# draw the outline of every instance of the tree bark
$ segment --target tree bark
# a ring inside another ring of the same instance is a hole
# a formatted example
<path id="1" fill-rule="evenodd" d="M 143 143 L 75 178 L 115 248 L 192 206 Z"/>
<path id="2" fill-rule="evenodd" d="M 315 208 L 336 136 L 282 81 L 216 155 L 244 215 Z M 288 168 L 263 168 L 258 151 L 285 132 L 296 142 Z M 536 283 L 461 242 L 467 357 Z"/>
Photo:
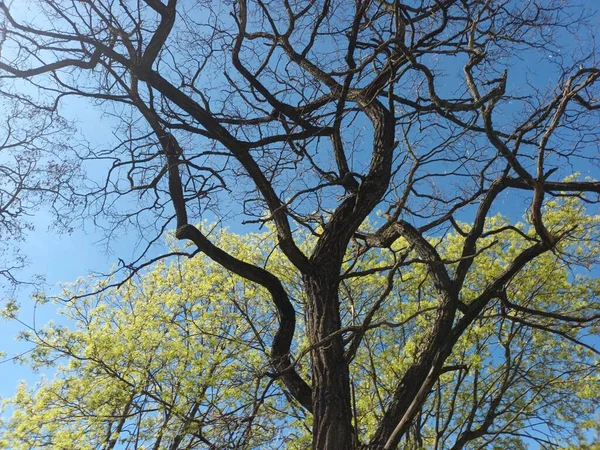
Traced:
<path id="1" fill-rule="evenodd" d="M 344 357 L 344 348 L 341 334 L 321 345 L 317 344 L 341 328 L 338 293 L 339 273 L 336 266 L 324 267 L 304 277 L 305 287 L 307 295 L 307 325 L 310 344 L 316 346 L 311 353 L 312 364 L 313 450 L 343 450 L 353 448 L 352 410 L 351 405 L 348 366 Z"/>
<path id="2" fill-rule="evenodd" d="M 368 449 L 391 449 L 396 448 L 400 440 L 419 411 L 442 369 L 444 362 L 450 354 L 454 343 L 451 339 L 452 326 L 456 311 L 456 299 L 450 292 L 442 297 L 438 315 L 426 340 L 428 346 L 420 355 L 417 360 L 403 376 L 394 393 L 393 399 Z"/>

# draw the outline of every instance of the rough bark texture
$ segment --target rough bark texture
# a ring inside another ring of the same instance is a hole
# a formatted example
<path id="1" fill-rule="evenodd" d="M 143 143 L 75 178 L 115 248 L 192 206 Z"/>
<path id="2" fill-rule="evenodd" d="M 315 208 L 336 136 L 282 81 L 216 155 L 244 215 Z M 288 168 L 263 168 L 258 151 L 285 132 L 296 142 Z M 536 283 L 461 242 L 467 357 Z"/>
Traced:
<path id="1" fill-rule="evenodd" d="M 313 393 L 312 397 L 314 426 L 313 427 L 313 449 L 351 449 L 353 444 L 352 415 L 348 366 L 344 357 L 344 349 L 342 337 L 338 335 L 323 345 L 319 345 L 311 354 L 312 378 Z M 305 287 L 307 295 L 307 310 L 308 328 L 310 343 L 315 345 L 341 328 L 338 293 L 338 273 L 332 268 L 321 267 L 315 274 L 304 277 Z"/>

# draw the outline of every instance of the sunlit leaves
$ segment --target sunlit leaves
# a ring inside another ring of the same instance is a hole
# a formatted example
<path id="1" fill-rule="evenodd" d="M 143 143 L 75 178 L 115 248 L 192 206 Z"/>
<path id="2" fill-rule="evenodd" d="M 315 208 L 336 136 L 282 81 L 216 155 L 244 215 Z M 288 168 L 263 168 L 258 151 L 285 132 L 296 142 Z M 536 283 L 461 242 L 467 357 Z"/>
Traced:
<path id="1" fill-rule="evenodd" d="M 62 306 L 69 325 L 49 325 L 23 336 L 35 345 L 27 360 L 34 367 L 50 368 L 54 376 L 32 387 L 21 384 L 15 396 L 4 405 L 13 414 L 2 430 L 0 445 L 16 450 L 34 448 L 77 449 L 142 448 L 211 448 L 308 448 L 312 418 L 293 403 L 273 376 L 269 360 L 270 347 L 278 320 L 267 292 L 230 274 L 201 255 L 167 265 L 163 264 L 119 288 L 107 288 L 82 279 L 65 288 L 64 298 L 74 298 Z M 557 442 L 592 423 L 598 402 L 598 357 L 589 346 L 599 324 L 557 319 L 556 315 L 578 318 L 590 317 L 600 309 L 600 284 L 589 273 L 598 260 L 599 217 L 586 215 L 580 200 L 570 199 L 547 203 L 546 225 L 556 233 L 567 232 L 555 252 L 547 252 L 529 264 L 505 286 L 504 296 L 515 308 L 508 307 L 499 294 L 458 340 L 405 442 L 405 448 L 450 448 L 457 443 L 492 448 L 525 448 L 525 436 Z M 344 332 L 348 344 L 369 316 L 369 325 L 350 367 L 356 428 L 362 438 L 373 434 L 401 377 L 422 352 L 440 303 L 426 264 L 417 260 L 407 243 L 399 240 L 391 250 L 351 248 L 339 292 Z M 310 379 L 308 345 L 302 313 L 305 305 L 300 277 L 275 247 L 273 233 L 239 235 L 213 231 L 212 236 L 224 249 L 239 258 L 268 268 L 282 280 L 299 313 L 292 357 L 300 373 Z M 488 218 L 478 252 L 460 296 L 467 306 L 497 278 L 520 252 L 532 245 L 533 230 L 526 222 L 510 227 L 507 220 L 499 216 Z M 459 261 L 464 237 L 456 233 L 430 238 L 451 271 Z"/>

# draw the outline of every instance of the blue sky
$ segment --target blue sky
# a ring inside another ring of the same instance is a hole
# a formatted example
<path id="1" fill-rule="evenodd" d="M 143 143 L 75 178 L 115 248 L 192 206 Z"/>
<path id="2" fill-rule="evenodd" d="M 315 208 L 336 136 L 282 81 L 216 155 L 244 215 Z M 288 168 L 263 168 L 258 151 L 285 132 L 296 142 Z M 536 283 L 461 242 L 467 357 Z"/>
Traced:
<path id="1" fill-rule="evenodd" d="M 113 240 L 109 248 L 104 244 L 102 232 L 89 223 L 69 234 L 56 233 L 52 225 L 52 215 L 42 208 L 30 218 L 36 229 L 27 234 L 25 241 L 20 246 L 22 252 L 28 259 L 29 264 L 19 275 L 21 280 L 30 280 L 40 274 L 46 281 L 36 287 L 51 296 L 59 294 L 60 290 L 57 284 L 73 281 L 80 277 L 95 273 L 108 273 L 120 258 L 130 262 L 136 250 L 137 236 L 124 234 Z M 24 326 L 15 321 L 6 321 L 1 318 L 2 322 L 0 330 L 0 351 L 6 352 L 8 360 L 0 365 L 0 397 L 12 396 L 19 381 L 24 380 L 31 384 L 39 379 L 39 374 L 34 374 L 26 367 L 13 363 L 10 359 L 11 355 L 20 353 L 30 348 L 27 344 L 16 340 L 17 333 L 24 330 Z M 84 100 L 70 99 L 67 107 L 71 117 L 77 124 L 80 133 L 91 145 L 100 147 L 107 144 L 113 119 L 101 115 L 98 110 Z M 35 308 L 35 302 L 30 298 L 35 288 L 23 287 L 17 291 L 16 298 L 21 307 L 19 319 L 27 325 L 33 325 L 34 321 L 39 326 L 51 320 L 60 320 L 56 306 L 51 303 Z"/>

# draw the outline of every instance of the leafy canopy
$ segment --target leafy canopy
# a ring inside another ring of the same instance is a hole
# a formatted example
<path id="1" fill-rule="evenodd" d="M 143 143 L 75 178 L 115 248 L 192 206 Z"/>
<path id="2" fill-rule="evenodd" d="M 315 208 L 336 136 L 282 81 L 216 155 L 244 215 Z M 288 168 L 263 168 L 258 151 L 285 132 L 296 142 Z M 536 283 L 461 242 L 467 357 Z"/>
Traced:
<path id="1" fill-rule="evenodd" d="M 99 293 L 62 304 L 69 326 L 48 325 L 21 335 L 35 347 L 25 360 L 34 368 L 55 373 L 34 386 L 20 385 L 15 396 L 3 405 L 13 416 L 3 424 L 0 446 L 16 450 L 37 448 L 70 449 L 236 448 L 308 448 L 311 438 L 311 418 L 292 399 L 273 376 L 269 355 L 277 316 L 265 289 L 232 274 L 205 256 L 160 265 L 117 289 L 82 279 L 64 289 L 68 299 L 94 290 Z M 583 316 L 599 309 L 600 282 L 583 269 L 573 273 L 563 255 L 567 249 L 591 269 L 600 251 L 597 241 L 599 216 L 587 216 L 579 200 L 569 199 L 547 204 L 548 227 L 555 232 L 577 226 L 556 251 L 539 256 L 514 278 L 506 293 L 506 301 L 520 306 L 513 309 L 500 299 L 490 304 L 473 325 L 461 336 L 409 434 L 407 448 L 522 448 L 533 439 L 551 446 L 593 425 L 599 399 L 598 353 L 590 347 L 588 335 L 598 332 L 598 325 L 582 326 L 570 323 L 548 329 L 553 317 L 528 317 L 519 307 L 559 314 L 565 309 Z M 437 297 L 425 264 L 405 264 L 393 283 L 379 268 L 395 264 L 392 251 L 380 250 L 357 259 L 349 254 L 345 268 L 364 275 L 343 278 L 341 305 L 345 340 L 359 331 L 365 317 L 382 296 L 388 295 L 386 302 L 378 308 L 352 361 L 353 404 L 358 432 L 366 437 L 373 433 L 399 374 L 409 369 L 420 351 L 436 312 Z M 529 244 L 534 228 L 522 222 L 512 230 L 502 216 L 494 216 L 487 224 L 487 244 L 498 243 L 477 256 L 462 299 L 467 304 Z M 263 250 L 275 248 L 273 231 L 242 236 L 223 230 L 212 238 L 235 257 L 266 267 L 281 278 L 299 310 L 306 304 L 298 273 L 280 252 Z M 429 239 L 447 261 L 459 259 L 464 237 L 457 233 Z M 304 321 L 299 317 L 295 366 L 309 377 L 308 344 Z M 394 244 L 396 252 L 408 243 L 401 240 Z M 303 246 L 313 245 L 311 237 L 306 236 Z"/>

